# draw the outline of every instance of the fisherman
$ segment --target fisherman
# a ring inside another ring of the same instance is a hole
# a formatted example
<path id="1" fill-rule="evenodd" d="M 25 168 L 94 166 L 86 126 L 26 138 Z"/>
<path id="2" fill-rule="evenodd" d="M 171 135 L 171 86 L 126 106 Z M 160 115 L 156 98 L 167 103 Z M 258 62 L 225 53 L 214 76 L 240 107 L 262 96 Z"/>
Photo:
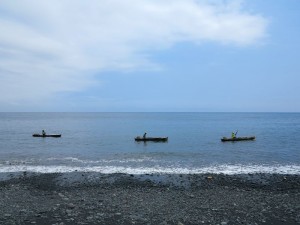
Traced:
<path id="1" fill-rule="evenodd" d="M 231 135 L 233 137 L 231 138 L 236 138 L 236 135 L 233 131 Z"/>
<path id="2" fill-rule="evenodd" d="M 42 131 L 42 135 L 45 136 L 46 136 L 46 133 L 43 129 Z"/>
<path id="3" fill-rule="evenodd" d="M 146 131 L 143 136 L 143 139 L 146 139 L 146 133 L 147 135 Z"/>

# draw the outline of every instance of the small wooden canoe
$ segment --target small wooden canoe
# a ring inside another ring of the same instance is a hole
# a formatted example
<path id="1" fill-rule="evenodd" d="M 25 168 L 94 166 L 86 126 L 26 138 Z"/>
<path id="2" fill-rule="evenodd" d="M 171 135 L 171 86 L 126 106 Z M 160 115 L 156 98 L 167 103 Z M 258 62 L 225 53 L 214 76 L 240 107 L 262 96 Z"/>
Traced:
<path id="1" fill-rule="evenodd" d="M 251 136 L 249 137 L 242 137 L 228 138 L 224 137 L 220 140 L 223 142 L 230 141 L 234 142 L 235 141 L 244 141 L 251 140 L 255 140 L 255 136 Z"/>
<path id="2" fill-rule="evenodd" d="M 145 137 L 147 138 L 139 137 L 139 136 L 135 138 L 135 141 L 145 141 L 143 142 L 149 141 L 160 142 L 164 142 L 168 141 L 168 137 Z"/>
<path id="3" fill-rule="evenodd" d="M 55 137 L 56 138 L 61 137 L 61 134 L 45 134 L 47 135 L 39 134 L 34 134 L 31 136 L 36 137 Z"/>

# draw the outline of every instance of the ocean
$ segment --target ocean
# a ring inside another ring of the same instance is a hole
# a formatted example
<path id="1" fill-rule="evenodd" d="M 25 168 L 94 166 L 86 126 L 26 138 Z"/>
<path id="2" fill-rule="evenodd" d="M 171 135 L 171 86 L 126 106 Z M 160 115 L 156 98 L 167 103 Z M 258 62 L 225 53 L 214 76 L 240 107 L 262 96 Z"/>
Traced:
<path id="1" fill-rule="evenodd" d="M 86 172 L 117 173 L 143 174 L 156 173 L 184 174 L 211 173 L 235 174 L 246 173 L 263 173 L 300 174 L 300 113 L 0 113 L 0 173 L 24 171 L 46 173 L 79 171 Z M 230 137 L 232 132 L 237 132 L 237 136 L 256 136 L 256 140 L 239 142 L 221 142 L 222 136 Z M 168 136 L 168 142 L 135 142 L 134 137 L 141 136 L 146 132 L 149 137 Z M 61 138 L 45 138 L 31 137 L 35 133 L 41 133 L 42 129 L 51 134 L 62 134 Z"/>

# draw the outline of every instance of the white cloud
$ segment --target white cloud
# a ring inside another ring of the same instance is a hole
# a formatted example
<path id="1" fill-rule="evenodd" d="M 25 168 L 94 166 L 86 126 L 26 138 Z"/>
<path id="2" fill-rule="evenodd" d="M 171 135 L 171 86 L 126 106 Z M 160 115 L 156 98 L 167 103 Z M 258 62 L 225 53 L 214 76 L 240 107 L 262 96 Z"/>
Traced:
<path id="1" fill-rule="evenodd" d="M 18 0 L 14 1 L 2 1 L 0 7 L 0 103 L 30 100 L 39 100 L 58 92 L 82 90 L 91 84 L 92 78 L 89 71 L 100 72 L 105 69 L 116 70 L 148 68 L 155 67 L 155 63 L 149 61 L 144 54 L 155 50 L 166 49 L 180 42 L 192 42 L 197 44 L 209 41 L 223 44 L 246 45 L 254 44 L 265 36 L 267 21 L 261 16 L 248 13 L 243 9 L 241 0 L 224 1 L 202 0 L 94 0 L 87 1 L 75 0 L 56 0 L 48 1 L 26 0 Z"/>

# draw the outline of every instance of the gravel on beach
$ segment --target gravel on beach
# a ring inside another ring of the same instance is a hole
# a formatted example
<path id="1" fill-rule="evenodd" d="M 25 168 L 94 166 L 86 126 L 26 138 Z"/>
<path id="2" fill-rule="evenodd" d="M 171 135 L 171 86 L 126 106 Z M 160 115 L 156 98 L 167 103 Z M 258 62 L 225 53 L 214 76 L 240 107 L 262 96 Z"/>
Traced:
<path id="1" fill-rule="evenodd" d="M 1 173 L 0 178 L 0 224 L 34 224 L 57 225 L 90 224 L 111 225 L 116 224 L 121 225 L 125 224 L 148 225 L 196 225 L 200 224 L 231 225 L 239 224 L 248 225 L 260 225 L 265 224 L 282 225 L 289 225 L 300 224 L 300 175 L 256 174 L 225 175 L 221 174 L 149 174 L 141 175 L 119 174 L 83 173 L 79 172 L 47 174 L 31 173 Z"/>

